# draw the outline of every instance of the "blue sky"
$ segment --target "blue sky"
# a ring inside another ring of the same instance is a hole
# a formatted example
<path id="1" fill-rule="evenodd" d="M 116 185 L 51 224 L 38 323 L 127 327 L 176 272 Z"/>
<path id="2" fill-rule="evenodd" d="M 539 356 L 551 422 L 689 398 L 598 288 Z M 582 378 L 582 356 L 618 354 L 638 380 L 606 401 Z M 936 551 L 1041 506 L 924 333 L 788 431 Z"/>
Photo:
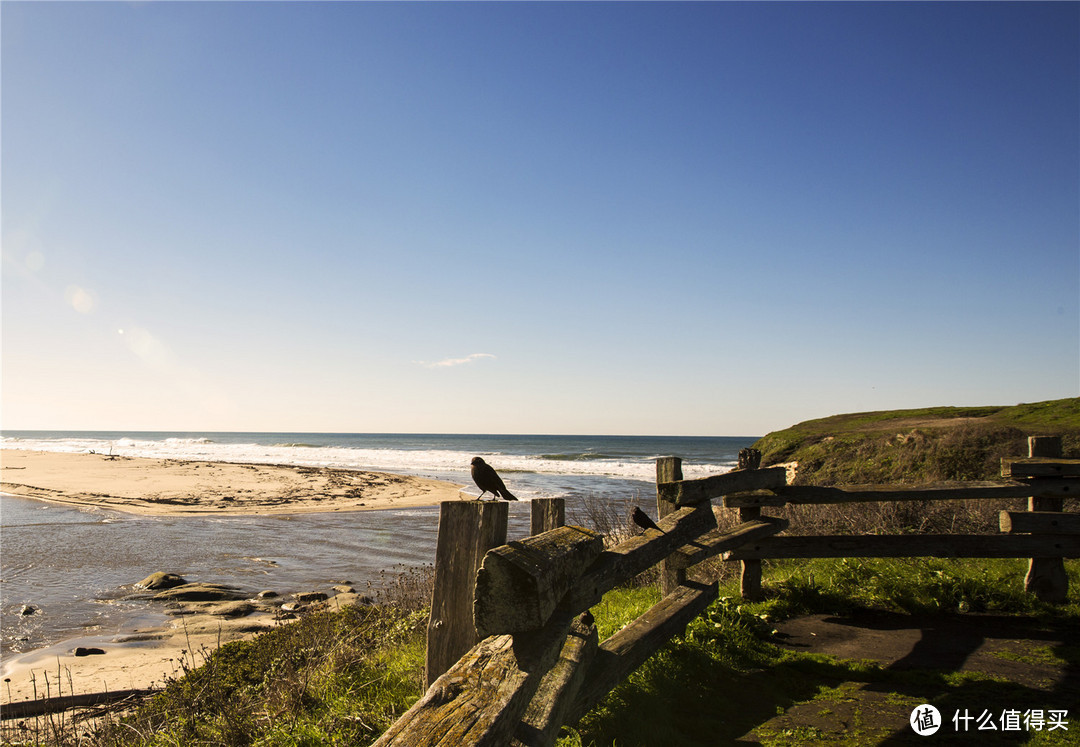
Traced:
<path id="1" fill-rule="evenodd" d="M 755 435 L 833 413 L 939 405 L 1011 404 L 1080 395 L 1080 4 L 1074 3 L 96 3 L 5 2 L 2 6 L 2 398 L 3 428 Z"/>

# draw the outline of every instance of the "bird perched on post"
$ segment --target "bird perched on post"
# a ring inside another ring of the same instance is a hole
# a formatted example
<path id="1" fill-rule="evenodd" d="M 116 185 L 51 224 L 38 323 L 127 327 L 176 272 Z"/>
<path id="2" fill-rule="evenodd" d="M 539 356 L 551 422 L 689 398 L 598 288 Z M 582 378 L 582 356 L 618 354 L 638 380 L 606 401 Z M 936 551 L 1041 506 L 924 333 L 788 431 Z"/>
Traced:
<path id="1" fill-rule="evenodd" d="M 503 481 L 492 467 L 479 457 L 474 457 L 471 461 L 471 475 L 475 483 L 482 491 L 477 500 L 481 499 L 485 492 L 491 492 L 498 498 L 502 498 L 509 501 L 517 501 L 516 497 L 507 490 Z"/>
<path id="2" fill-rule="evenodd" d="M 631 514 L 632 521 L 638 526 L 644 530 L 649 529 L 655 529 L 661 533 L 665 533 L 641 508 L 635 506 Z"/>

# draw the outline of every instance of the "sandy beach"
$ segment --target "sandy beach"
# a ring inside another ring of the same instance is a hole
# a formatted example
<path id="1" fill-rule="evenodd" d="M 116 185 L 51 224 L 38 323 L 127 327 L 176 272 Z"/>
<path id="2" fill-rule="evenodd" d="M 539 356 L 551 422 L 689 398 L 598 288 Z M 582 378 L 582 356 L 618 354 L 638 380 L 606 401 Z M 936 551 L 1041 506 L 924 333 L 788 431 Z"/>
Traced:
<path id="1" fill-rule="evenodd" d="M 443 501 L 473 498 L 459 492 L 462 486 L 432 479 L 384 473 L 300 466 L 251 464 L 115 456 L 100 454 L 5 450 L 0 451 L 0 490 L 9 494 L 78 506 L 90 506 L 147 515 L 230 515 L 368 510 L 436 505 Z"/>
<path id="2" fill-rule="evenodd" d="M 239 619 L 228 619 L 206 615 L 179 617 L 172 627 L 132 630 L 120 636 L 88 637 L 66 641 L 48 648 L 9 658 L 0 667 L 4 682 L 0 703 L 6 704 L 41 698 L 136 689 L 153 689 L 163 687 L 166 681 L 182 674 L 183 663 L 201 665 L 207 654 L 226 642 L 250 636 L 278 624 L 271 613 L 264 612 Z M 104 652 L 87 655 L 76 655 L 76 649 Z"/>
<path id="3" fill-rule="evenodd" d="M 281 611 L 281 605 L 293 600 L 278 598 L 253 602 L 194 602 L 173 604 L 176 620 L 168 627 L 135 629 L 121 635 L 95 636 L 70 640 L 29 653 L 11 657 L 0 664 L 3 687 L 0 706 L 43 698 L 131 690 L 160 689 L 170 680 L 183 675 L 185 669 L 200 666 L 212 652 L 225 643 L 252 636 L 292 620 L 295 616 Z M 365 602 L 357 593 L 346 590 L 326 600 L 304 605 L 310 609 L 334 609 Z M 227 611 L 239 606 L 253 609 L 238 616 Z"/>
<path id="4" fill-rule="evenodd" d="M 111 456 L 102 454 L 1 450 L 2 492 L 55 503 L 161 516 L 249 515 L 368 510 L 428 506 L 447 500 L 473 499 L 454 484 L 418 477 L 340 469 Z M 4 681 L 0 700 L 6 704 L 40 697 L 156 687 L 182 671 L 181 663 L 201 664 L 205 653 L 230 640 L 249 636 L 284 622 L 276 607 L 289 599 L 279 599 L 267 604 L 256 601 L 251 611 L 241 615 L 190 606 L 166 627 L 126 630 L 124 634 L 73 639 L 30 653 L 6 657 L 0 668 Z M 340 594 L 324 603 L 332 606 L 355 603 L 356 594 Z M 75 648 L 104 650 L 104 654 L 75 656 Z"/>

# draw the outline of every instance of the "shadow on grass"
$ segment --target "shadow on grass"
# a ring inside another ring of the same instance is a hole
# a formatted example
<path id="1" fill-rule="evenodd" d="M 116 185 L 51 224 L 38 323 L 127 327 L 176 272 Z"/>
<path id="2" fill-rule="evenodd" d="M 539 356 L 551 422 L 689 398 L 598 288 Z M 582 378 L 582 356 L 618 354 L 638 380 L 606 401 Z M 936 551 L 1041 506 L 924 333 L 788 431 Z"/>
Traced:
<path id="1" fill-rule="evenodd" d="M 1080 631 L 1032 619 L 997 615 L 969 616 L 919 616 L 885 613 L 828 619 L 833 623 L 868 627 L 908 642 L 880 659 L 888 664 L 785 649 L 761 638 L 764 632 L 753 616 L 729 610 L 692 623 L 685 636 L 654 656 L 575 727 L 582 745 L 619 745 L 818 744 L 898 745 L 924 743 L 907 723 L 913 708 L 927 702 L 937 707 L 944 722 L 934 741 L 947 744 L 1010 744 L 1027 741 L 1037 734 L 1023 723 L 1024 712 L 1068 709 L 1080 700 L 1080 674 L 1075 643 Z M 1038 662 L 1025 677 L 1015 675 L 1021 668 L 1016 661 L 979 653 L 978 666 L 971 667 L 974 655 L 989 638 L 1046 644 L 1046 662 Z M 1038 735 L 1044 744 L 1065 743 L 1076 731 L 1074 706 L 1072 730 L 1049 733 L 1049 720 Z M 1020 730 L 1004 732 L 1001 718 L 1006 710 L 1018 713 Z M 882 652 L 866 651 L 867 660 Z M 987 713 L 996 729 L 988 730 Z"/>
<path id="2" fill-rule="evenodd" d="M 795 704 L 812 698 L 823 689 L 835 687 L 853 678 L 852 667 L 804 655 L 798 660 L 748 672 L 730 666 L 720 665 L 702 648 L 684 645 L 658 654 L 577 725 L 584 745 L 714 745 L 731 743 Z"/>

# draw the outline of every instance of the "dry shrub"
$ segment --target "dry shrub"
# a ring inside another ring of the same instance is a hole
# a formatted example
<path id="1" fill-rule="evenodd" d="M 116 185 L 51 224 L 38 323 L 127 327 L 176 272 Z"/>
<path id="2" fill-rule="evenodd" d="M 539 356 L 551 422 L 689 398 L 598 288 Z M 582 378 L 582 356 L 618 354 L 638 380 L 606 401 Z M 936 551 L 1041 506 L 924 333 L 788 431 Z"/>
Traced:
<path id="1" fill-rule="evenodd" d="M 923 533 L 976 534 L 998 533 L 998 514 L 1001 509 L 1020 510 L 1024 508 L 1024 501 L 966 500 L 934 501 L 930 500 L 808 505 L 791 505 L 772 510 L 773 515 L 786 517 L 791 522 L 786 534 L 801 535 L 848 534 L 900 534 Z"/>
<path id="2" fill-rule="evenodd" d="M 425 610 L 430 606 L 434 587 L 434 564 L 407 567 L 399 566 L 390 572 L 382 571 L 377 585 L 369 583 L 369 588 L 375 587 L 375 596 L 377 603 L 395 607 L 407 613 Z"/>
<path id="3" fill-rule="evenodd" d="M 999 534 L 999 515 L 1002 510 L 1023 511 L 1028 507 L 1026 499 L 967 499 L 963 500 L 926 500 L 861 503 L 789 505 L 784 507 L 765 509 L 762 513 L 787 518 L 790 523 L 785 535 L 865 534 Z M 1065 511 L 1077 511 L 1080 507 L 1079 499 L 1066 499 Z M 737 517 L 737 511 L 731 508 L 730 513 Z"/>
<path id="4" fill-rule="evenodd" d="M 611 548 L 636 535 L 642 531 L 630 520 L 630 513 L 635 505 L 644 508 L 655 504 L 655 496 L 646 501 L 640 494 L 635 494 L 632 499 L 623 499 L 607 497 L 590 497 L 574 503 L 568 510 L 568 524 L 579 526 L 603 534 L 605 548 Z M 631 586 L 646 586 L 659 583 L 659 567 L 655 566 L 640 574 L 626 585 Z"/>
<path id="5" fill-rule="evenodd" d="M 596 532 L 603 535 L 605 548 L 613 547 L 640 532 L 631 522 L 630 513 L 633 505 L 643 505 L 624 499 L 605 497 L 589 497 L 576 502 L 568 511 L 568 524 L 579 526 Z"/>

